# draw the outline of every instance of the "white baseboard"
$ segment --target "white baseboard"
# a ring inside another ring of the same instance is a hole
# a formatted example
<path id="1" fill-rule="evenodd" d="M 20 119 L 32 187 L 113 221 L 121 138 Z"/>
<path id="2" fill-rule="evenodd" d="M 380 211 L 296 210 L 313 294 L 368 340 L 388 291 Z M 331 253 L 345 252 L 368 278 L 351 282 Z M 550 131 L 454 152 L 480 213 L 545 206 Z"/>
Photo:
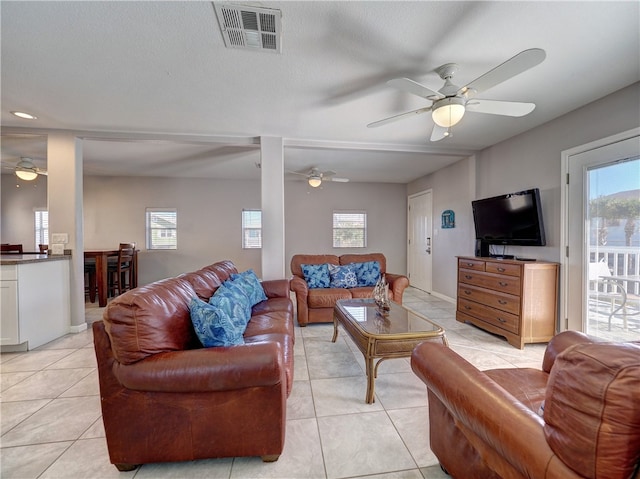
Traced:
<path id="1" fill-rule="evenodd" d="M 431 295 L 443 300 L 449 302 L 453 304 L 456 304 L 457 302 L 455 298 L 452 298 L 440 293 L 436 292 L 431 292 Z"/>
<path id="2" fill-rule="evenodd" d="M 80 325 L 76 325 L 70 326 L 69 331 L 71 333 L 76 334 L 81 332 L 87 330 L 88 326 L 86 322 Z"/>

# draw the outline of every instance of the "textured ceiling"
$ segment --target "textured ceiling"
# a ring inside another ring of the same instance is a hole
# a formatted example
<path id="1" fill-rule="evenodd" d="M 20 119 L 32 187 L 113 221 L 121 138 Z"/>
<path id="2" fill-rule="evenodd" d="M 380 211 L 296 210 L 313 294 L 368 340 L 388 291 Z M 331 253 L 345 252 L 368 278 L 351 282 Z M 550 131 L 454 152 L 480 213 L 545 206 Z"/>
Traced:
<path id="1" fill-rule="evenodd" d="M 46 167 L 46 142 L 41 138 L 14 134 L 51 129 L 80 130 L 83 137 L 86 174 L 239 178 L 259 178 L 259 136 L 284 137 L 286 169 L 300 171 L 314 166 L 333 170 L 353 181 L 382 181 L 406 183 L 473 152 L 512 137 L 640 80 L 640 2 L 320 2 L 249 2 L 245 4 L 277 9 L 282 12 L 282 54 L 226 49 L 212 2 L 29 2 L 1 2 L 2 164 L 13 165 L 21 155 L 34 158 L 37 166 Z M 543 48 L 548 56 L 543 63 L 479 95 L 483 98 L 532 102 L 538 106 L 530 115 L 518 119 L 469 112 L 448 139 L 433 144 L 428 140 L 433 123 L 428 113 L 376 128 L 365 127 L 370 122 L 428 105 L 430 101 L 392 89 L 384 83 L 391 78 L 408 77 L 436 90 L 444 83 L 433 70 L 450 61 L 461 65 L 453 81 L 462 86 L 522 51 L 531 48 Z M 8 113 L 13 110 L 25 110 L 39 116 L 37 121 L 23 121 Z"/>

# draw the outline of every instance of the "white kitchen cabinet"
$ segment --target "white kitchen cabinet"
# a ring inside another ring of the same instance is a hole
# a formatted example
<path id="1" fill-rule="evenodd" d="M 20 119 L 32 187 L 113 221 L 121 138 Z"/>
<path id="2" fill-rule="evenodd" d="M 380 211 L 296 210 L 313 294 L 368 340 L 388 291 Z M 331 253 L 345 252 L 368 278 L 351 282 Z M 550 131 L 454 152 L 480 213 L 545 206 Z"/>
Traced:
<path id="1" fill-rule="evenodd" d="M 70 300 L 69 257 L 44 257 L 37 255 L 30 259 L 28 254 L 19 258 L 3 256 L 0 268 L 0 308 L 1 312 L 0 341 L 3 351 L 32 349 L 67 334 L 70 328 Z"/>

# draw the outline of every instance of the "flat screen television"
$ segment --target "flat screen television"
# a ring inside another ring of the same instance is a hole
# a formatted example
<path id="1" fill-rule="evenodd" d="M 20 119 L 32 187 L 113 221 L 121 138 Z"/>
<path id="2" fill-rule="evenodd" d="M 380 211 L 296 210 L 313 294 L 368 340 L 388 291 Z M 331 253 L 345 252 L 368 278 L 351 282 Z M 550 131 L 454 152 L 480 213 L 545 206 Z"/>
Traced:
<path id="1" fill-rule="evenodd" d="M 472 206 L 476 235 L 476 239 L 483 241 L 487 244 L 496 245 L 546 246 L 539 190 L 536 188 L 518 192 L 472 201 Z"/>

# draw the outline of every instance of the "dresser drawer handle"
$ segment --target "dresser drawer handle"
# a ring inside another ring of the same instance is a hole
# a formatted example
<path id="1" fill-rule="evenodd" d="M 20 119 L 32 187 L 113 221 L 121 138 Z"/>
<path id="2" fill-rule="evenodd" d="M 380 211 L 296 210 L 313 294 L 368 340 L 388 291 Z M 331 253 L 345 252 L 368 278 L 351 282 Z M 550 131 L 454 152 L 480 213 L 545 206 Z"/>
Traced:
<path id="1" fill-rule="evenodd" d="M 497 271 L 502 272 L 506 271 L 505 270 L 504 268 L 500 267 L 499 268 L 498 266 Z"/>
<path id="2" fill-rule="evenodd" d="M 502 305 L 505 305 L 509 303 L 505 300 L 498 300 L 498 303 Z"/>
<path id="3" fill-rule="evenodd" d="M 468 295 L 471 295 L 472 293 L 472 291 L 468 290 L 464 290 L 464 293 Z"/>
<path id="4" fill-rule="evenodd" d="M 471 310 L 473 308 L 470 306 L 466 305 L 463 307 L 467 310 Z"/>
<path id="5" fill-rule="evenodd" d="M 503 287 L 505 287 L 509 285 L 509 283 L 505 282 L 499 282 L 498 284 Z"/>
<path id="6" fill-rule="evenodd" d="M 495 318 L 501 323 L 503 323 L 503 324 L 507 322 L 507 321 L 499 317 Z"/>
<path id="7" fill-rule="evenodd" d="M 467 263 L 468 268 L 469 267 L 473 267 L 473 263 Z"/>
<path id="8" fill-rule="evenodd" d="M 471 279 L 474 277 L 471 275 L 465 275 L 465 279 Z"/>

